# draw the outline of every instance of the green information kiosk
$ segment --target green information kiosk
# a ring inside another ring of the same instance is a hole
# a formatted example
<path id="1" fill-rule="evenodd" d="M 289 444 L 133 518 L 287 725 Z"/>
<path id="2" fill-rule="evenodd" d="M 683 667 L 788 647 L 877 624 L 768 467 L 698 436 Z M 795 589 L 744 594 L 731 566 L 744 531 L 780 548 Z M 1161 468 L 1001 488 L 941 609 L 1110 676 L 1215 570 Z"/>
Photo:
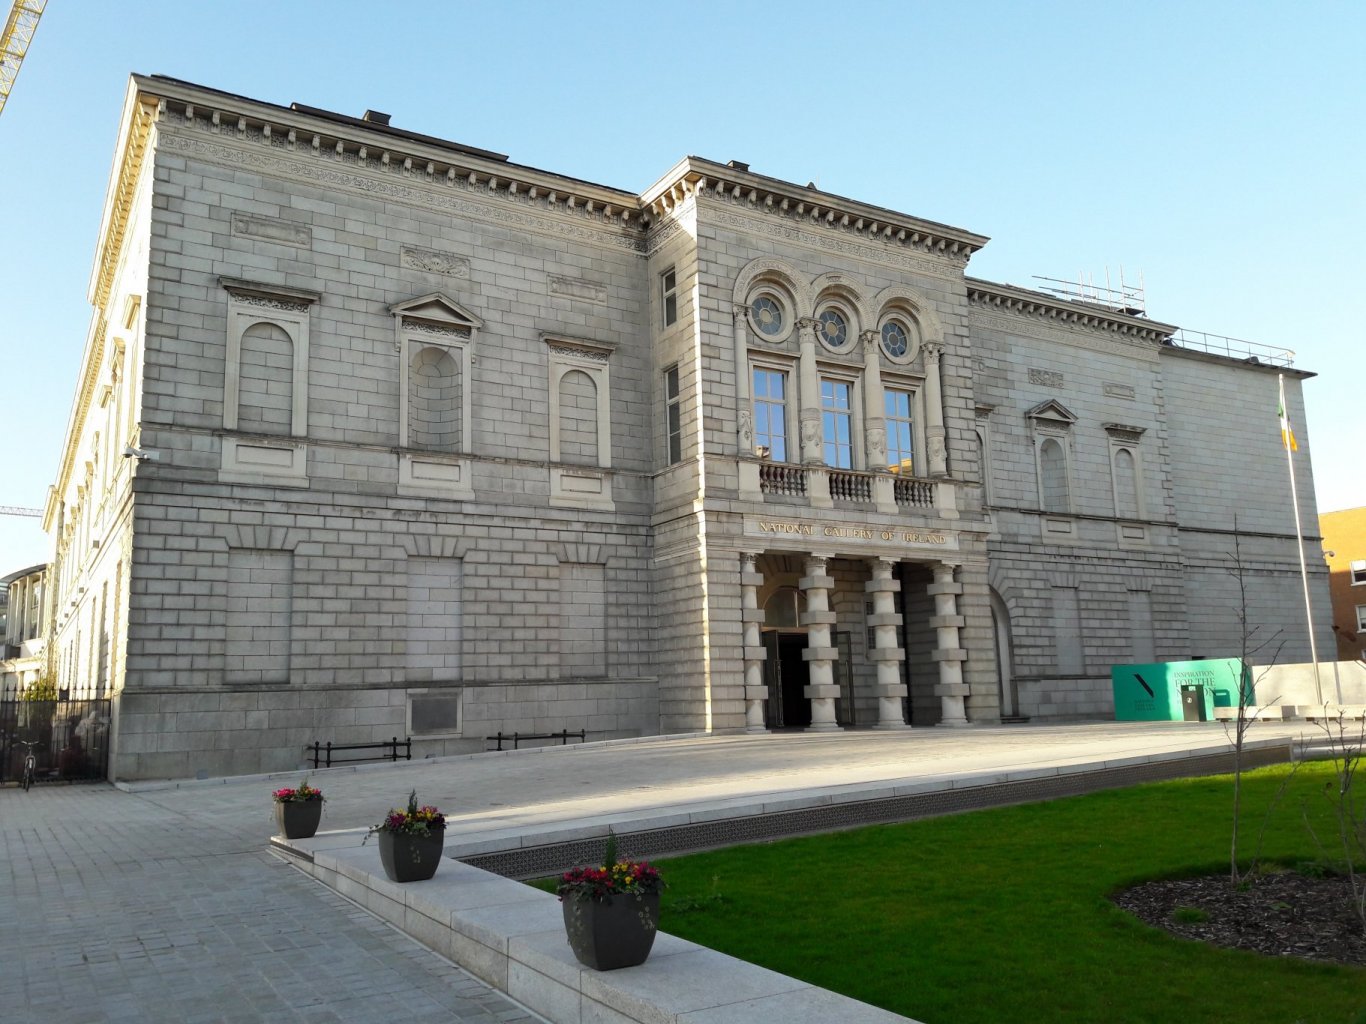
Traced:
<path id="1" fill-rule="evenodd" d="M 1243 706 L 1251 702 L 1251 672 L 1238 658 L 1115 666 L 1111 669 L 1116 721 L 1205 721 L 1214 719 L 1213 707 L 1233 707 L 1241 668 Z"/>

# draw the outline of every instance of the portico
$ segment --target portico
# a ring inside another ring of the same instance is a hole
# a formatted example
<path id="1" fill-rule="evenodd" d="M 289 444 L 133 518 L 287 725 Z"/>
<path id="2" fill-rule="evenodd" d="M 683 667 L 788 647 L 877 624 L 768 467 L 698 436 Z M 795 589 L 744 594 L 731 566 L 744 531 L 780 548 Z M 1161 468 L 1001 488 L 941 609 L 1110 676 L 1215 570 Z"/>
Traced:
<path id="1" fill-rule="evenodd" d="M 957 531 L 856 525 L 835 521 L 746 515 L 744 534 L 752 546 L 738 553 L 744 665 L 746 730 L 793 727 L 822 732 L 850 726 L 900 730 L 914 724 L 968 725 L 968 688 L 962 671 L 967 655 L 959 637 L 966 620 L 958 605 L 964 589 L 958 575 L 964 559 Z M 920 713 L 913 712 L 912 689 L 919 695 Z M 935 701 L 927 714 L 926 698 Z"/>

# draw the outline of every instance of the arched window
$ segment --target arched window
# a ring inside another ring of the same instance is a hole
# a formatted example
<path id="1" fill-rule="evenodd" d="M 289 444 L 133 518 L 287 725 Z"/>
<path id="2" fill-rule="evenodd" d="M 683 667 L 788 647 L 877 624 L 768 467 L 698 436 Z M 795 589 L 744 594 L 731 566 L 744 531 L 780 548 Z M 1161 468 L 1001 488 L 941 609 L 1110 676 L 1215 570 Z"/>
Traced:
<path id="1" fill-rule="evenodd" d="M 240 345 L 239 392 L 237 427 L 242 431 L 265 434 L 290 435 L 292 431 L 294 382 L 294 343 L 289 333 L 279 324 L 261 321 L 253 324 L 242 333 Z"/>
<path id="2" fill-rule="evenodd" d="M 764 603 L 764 626 L 772 628 L 796 628 L 801 626 L 805 607 L 804 597 L 799 590 L 793 587 L 781 587 L 773 592 Z"/>
<path id="3" fill-rule="evenodd" d="M 1113 465 L 1116 511 L 1117 516 L 1123 518 L 1139 518 L 1137 474 L 1133 453 L 1126 448 L 1117 448 L 1114 454 Z"/>
<path id="4" fill-rule="evenodd" d="M 413 351 L 408 378 L 408 440 L 411 447 L 434 451 L 457 452 L 461 450 L 461 411 L 462 392 L 461 367 L 456 354 L 445 348 L 430 346 Z"/>
<path id="5" fill-rule="evenodd" d="M 560 461 L 584 465 L 598 465 L 597 427 L 598 417 L 596 384 L 585 371 L 574 369 L 564 374 L 559 380 L 560 450 Z"/>
<path id="6" fill-rule="evenodd" d="M 1052 437 L 1043 439 L 1039 447 L 1039 475 L 1041 491 L 1041 503 L 1044 511 L 1063 513 L 1070 512 L 1070 498 L 1067 473 L 1066 455 L 1060 440 Z"/>

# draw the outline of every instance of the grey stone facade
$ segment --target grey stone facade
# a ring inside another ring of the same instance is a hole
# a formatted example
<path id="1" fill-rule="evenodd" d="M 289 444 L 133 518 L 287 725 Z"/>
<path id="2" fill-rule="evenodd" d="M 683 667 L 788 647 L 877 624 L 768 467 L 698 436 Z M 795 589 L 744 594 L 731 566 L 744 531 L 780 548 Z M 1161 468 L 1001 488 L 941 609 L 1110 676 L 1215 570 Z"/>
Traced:
<path id="1" fill-rule="evenodd" d="M 420 755 L 481 749 L 490 734 L 584 729 L 593 738 L 701 730 L 949 724 L 1108 714 L 1111 662 L 1228 654 L 1240 636 L 1224 560 L 1236 527 L 1258 617 L 1294 629 L 1295 544 L 1275 417 L 1276 368 L 1173 346 L 1173 328 L 1142 316 L 968 278 L 965 267 L 985 237 L 755 175 L 747 167 L 687 158 L 639 196 L 510 163 L 502 156 L 307 107 L 281 108 L 161 78 L 133 78 L 92 283 L 95 312 L 65 454 L 46 514 L 57 548 L 50 655 L 63 687 L 117 697 L 113 774 L 124 779 L 293 768 L 309 742 L 362 743 L 412 734 Z M 1297 370 L 1285 372 L 1292 417 L 1301 427 L 1301 502 L 1314 519 Z"/>

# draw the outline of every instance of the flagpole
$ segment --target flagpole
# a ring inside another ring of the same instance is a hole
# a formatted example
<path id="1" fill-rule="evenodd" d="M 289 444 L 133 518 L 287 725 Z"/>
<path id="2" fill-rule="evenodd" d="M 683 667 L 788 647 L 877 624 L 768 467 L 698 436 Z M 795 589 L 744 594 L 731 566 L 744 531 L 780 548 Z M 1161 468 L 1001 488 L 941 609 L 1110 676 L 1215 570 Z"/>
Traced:
<path id="1" fill-rule="evenodd" d="M 1309 642 L 1313 667 L 1316 695 L 1319 704 L 1324 704 L 1313 624 L 1310 596 L 1292 451 L 1288 412 L 1285 405 L 1283 374 L 1278 374 L 1279 398 L 1283 446 L 1286 454 L 1291 490 L 1298 552 L 1301 574 Z"/>

